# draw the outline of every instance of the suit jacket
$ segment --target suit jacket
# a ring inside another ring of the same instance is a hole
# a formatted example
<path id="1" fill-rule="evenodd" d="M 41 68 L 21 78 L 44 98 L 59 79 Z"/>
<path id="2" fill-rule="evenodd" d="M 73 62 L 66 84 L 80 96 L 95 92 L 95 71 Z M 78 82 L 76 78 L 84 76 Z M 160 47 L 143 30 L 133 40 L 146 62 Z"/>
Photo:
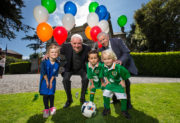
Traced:
<path id="1" fill-rule="evenodd" d="M 60 49 L 60 54 L 65 56 L 65 60 L 66 62 L 64 66 L 65 70 L 65 72 L 74 72 L 72 71 L 73 59 L 73 49 L 70 43 L 64 43 L 62 46 L 61 51 Z M 86 62 L 88 62 L 88 52 L 89 52 L 91 48 L 85 44 L 82 44 L 81 58 L 82 64 L 83 62 L 82 69 L 84 69 L 86 72 Z"/>
<path id="2" fill-rule="evenodd" d="M 130 54 L 130 51 L 121 39 L 113 38 L 111 38 L 109 43 L 111 44 L 111 47 L 114 52 L 116 55 L 118 60 L 122 61 L 123 64 L 122 65 L 127 69 L 128 69 L 129 72 L 135 75 L 139 74 L 138 73 L 138 71 L 132 58 Z M 107 48 L 103 47 L 99 49 L 100 52 L 106 50 L 106 49 Z"/>

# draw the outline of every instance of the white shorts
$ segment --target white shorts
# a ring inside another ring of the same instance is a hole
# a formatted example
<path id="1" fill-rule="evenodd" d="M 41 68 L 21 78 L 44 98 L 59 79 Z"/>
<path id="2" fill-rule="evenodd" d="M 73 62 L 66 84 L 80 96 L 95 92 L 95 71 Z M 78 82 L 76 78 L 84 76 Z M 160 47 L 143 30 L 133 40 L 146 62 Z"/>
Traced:
<path id="1" fill-rule="evenodd" d="M 114 95 L 112 94 L 114 93 L 118 100 L 119 99 L 127 99 L 127 97 L 126 93 L 121 93 L 113 92 L 112 91 L 108 90 L 105 89 L 103 93 L 103 96 L 107 97 L 111 97 L 110 98 Z"/>

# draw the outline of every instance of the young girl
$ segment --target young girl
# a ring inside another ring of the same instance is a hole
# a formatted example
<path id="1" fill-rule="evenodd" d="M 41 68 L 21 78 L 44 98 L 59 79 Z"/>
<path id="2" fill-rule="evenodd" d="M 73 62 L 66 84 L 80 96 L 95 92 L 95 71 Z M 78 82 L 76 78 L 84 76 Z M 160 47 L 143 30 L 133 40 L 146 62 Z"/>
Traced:
<path id="1" fill-rule="evenodd" d="M 54 96 L 56 85 L 56 77 L 58 76 L 59 66 L 59 62 L 56 61 L 56 59 L 59 55 L 59 47 L 54 44 L 52 44 L 48 47 L 47 54 L 49 55 L 49 59 L 42 61 L 41 66 L 41 73 L 39 89 L 40 95 L 43 95 L 43 101 L 45 109 L 44 110 L 43 117 L 46 118 L 50 115 L 52 115 L 56 113 L 56 108 L 54 106 Z M 49 105 L 49 101 L 50 103 L 50 108 Z"/>
<path id="2" fill-rule="evenodd" d="M 106 50 L 104 51 L 103 51 L 101 56 L 102 60 L 104 63 L 104 71 L 103 69 L 105 80 L 107 84 L 103 93 L 103 96 L 105 96 L 105 103 L 103 113 L 104 116 L 108 114 L 110 114 L 110 98 L 112 97 L 113 93 L 116 95 L 117 99 L 121 99 L 121 111 L 123 116 L 128 119 L 130 118 L 130 116 L 127 111 L 127 97 L 125 91 L 125 82 L 124 80 L 128 79 L 130 76 L 130 74 L 127 69 L 120 65 L 115 63 L 115 61 L 118 59 L 112 50 Z"/>
<path id="3" fill-rule="evenodd" d="M 96 50 L 91 50 L 88 54 L 88 60 L 89 62 L 87 64 L 87 76 L 90 82 L 90 101 L 92 102 L 94 101 L 94 97 L 96 90 L 96 89 L 100 89 L 102 86 L 102 91 L 103 89 L 104 84 L 102 80 L 103 76 L 102 66 L 103 68 L 103 66 L 101 62 L 99 62 L 99 58 L 98 53 Z"/>

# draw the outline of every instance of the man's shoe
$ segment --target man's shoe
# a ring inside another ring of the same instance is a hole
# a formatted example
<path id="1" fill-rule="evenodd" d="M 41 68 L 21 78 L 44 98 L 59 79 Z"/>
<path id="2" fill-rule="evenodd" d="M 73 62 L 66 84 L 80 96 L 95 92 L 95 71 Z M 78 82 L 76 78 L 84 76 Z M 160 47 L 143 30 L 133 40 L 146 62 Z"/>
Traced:
<path id="1" fill-rule="evenodd" d="M 121 112 L 123 116 L 127 119 L 131 119 L 131 118 L 130 114 L 126 111 L 123 111 Z"/>
<path id="2" fill-rule="evenodd" d="M 111 113 L 111 110 L 109 109 L 104 108 L 104 109 L 102 113 L 103 116 L 105 116 Z"/>
<path id="3" fill-rule="evenodd" d="M 68 108 L 71 104 L 73 101 L 67 101 L 64 106 L 63 108 Z"/>
<path id="4" fill-rule="evenodd" d="M 127 109 L 132 109 L 133 107 L 130 103 L 128 106 L 127 104 Z"/>

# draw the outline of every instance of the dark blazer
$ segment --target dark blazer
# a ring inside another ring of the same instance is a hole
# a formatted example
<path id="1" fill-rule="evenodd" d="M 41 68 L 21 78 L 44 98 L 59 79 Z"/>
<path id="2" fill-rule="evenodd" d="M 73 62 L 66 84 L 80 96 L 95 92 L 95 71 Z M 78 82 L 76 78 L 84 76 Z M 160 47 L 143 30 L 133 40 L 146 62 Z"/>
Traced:
<path id="1" fill-rule="evenodd" d="M 129 70 L 129 72 L 135 75 L 139 74 L 138 73 L 138 71 L 132 58 L 130 54 L 130 51 L 121 39 L 113 38 L 111 38 L 109 43 L 111 44 L 111 47 L 114 52 L 116 55 L 118 60 L 122 61 L 123 64 L 122 64 L 125 68 Z M 99 49 L 100 52 L 104 50 L 107 50 L 105 49 L 107 48 L 103 47 Z"/>
<path id="2" fill-rule="evenodd" d="M 62 46 L 61 51 L 60 49 L 60 54 L 65 56 L 65 59 L 66 63 L 64 67 L 65 68 L 65 72 L 74 72 L 72 71 L 73 55 L 73 49 L 70 43 L 64 43 Z M 89 52 L 91 48 L 85 44 L 82 44 L 81 58 L 82 64 L 83 62 L 82 69 L 84 69 L 86 72 L 86 62 L 88 62 L 88 52 Z"/>

